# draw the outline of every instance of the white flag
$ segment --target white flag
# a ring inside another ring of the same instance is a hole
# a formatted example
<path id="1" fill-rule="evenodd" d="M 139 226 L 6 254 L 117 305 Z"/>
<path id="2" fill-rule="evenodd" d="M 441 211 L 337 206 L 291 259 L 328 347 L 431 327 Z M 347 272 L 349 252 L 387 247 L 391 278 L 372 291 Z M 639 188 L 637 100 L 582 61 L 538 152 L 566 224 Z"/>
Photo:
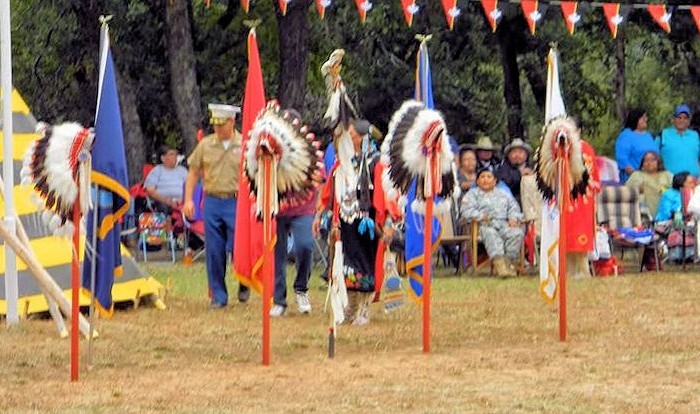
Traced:
<path id="1" fill-rule="evenodd" d="M 542 297 L 549 302 L 553 302 L 556 296 L 559 272 L 559 242 L 560 216 L 557 201 L 558 197 L 549 202 L 543 200 L 541 223 L 540 272 L 540 289 Z M 555 48 L 551 48 L 547 57 L 548 69 L 545 114 L 545 124 L 557 117 L 566 115 L 565 108 L 559 83 L 558 64 L 558 53 Z"/>

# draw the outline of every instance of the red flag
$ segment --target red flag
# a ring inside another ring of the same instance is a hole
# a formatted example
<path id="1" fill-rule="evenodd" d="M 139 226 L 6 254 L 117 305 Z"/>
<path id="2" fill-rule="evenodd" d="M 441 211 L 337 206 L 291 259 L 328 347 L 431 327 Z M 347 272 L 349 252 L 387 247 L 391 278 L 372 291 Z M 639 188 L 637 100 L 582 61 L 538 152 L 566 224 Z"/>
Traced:
<path id="1" fill-rule="evenodd" d="M 538 1 L 530 0 L 522 0 L 521 5 L 522 9 L 531 33 L 534 36 L 536 29 L 537 22 L 541 19 L 542 15 L 538 9 Z"/>
<path id="2" fill-rule="evenodd" d="M 317 12 L 318 12 L 321 19 L 324 19 L 325 15 L 325 9 L 331 4 L 331 0 L 316 0 L 316 4 Z"/>
<path id="3" fill-rule="evenodd" d="M 283 16 L 286 16 L 287 8 L 287 4 L 292 0 L 278 0 L 278 3 Z"/>
<path id="4" fill-rule="evenodd" d="M 246 14 L 249 12 L 250 0 L 241 0 L 241 6 L 243 10 Z"/>
<path id="5" fill-rule="evenodd" d="M 495 32 L 498 23 L 503 13 L 498 9 L 498 0 L 482 0 L 481 3 L 487 18 L 491 26 L 493 32 Z"/>
<path id="6" fill-rule="evenodd" d="M 573 36 L 575 25 L 580 21 L 581 17 L 577 12 L 578 8 L 578 2 L 572 1 L 563 1 L 561 4 L 561 8 L 563 15 L 569 34 Z"/>
<path id="7" fill-rule="evenodd" d="M 419 9 L 414 0 L 401 0 L 403 13 L 408 26 L 410 27 L 412 26 L 413 16 Z"/>
<path id="8" fill-rule="evenodd" d="M 649 4 L 647 7 L 649 12 L 654 20 L 666 33 L 670 33 L 671 29 L 670 24 L 671 13 L 668 13 L 664 4 Z"/>
<path id="9" fill-rule="evenodd" d="M 442 0 L 443 8 L 449 29 L 453 30 L 455 18 L 462 12 L 457 6 L 457 0 Z"/>
<path id="10" fill-rule="evenodd" d="M 366 19 L 366 15 L 369 10 L 373 7 L 373 4 L 368 0 L 355 0 L 356 5 L 360 16 L 361 23 L 364 23 Z"/>
<path id="11" fill-rule="evenodd" d="M 692 15 L 698 29 L 700 32 L 700 6 L 691 6 L 690 9 Z"/>
<path id="12" fill-rule="evenodd" d="M 620 3 L 604 3 L 603 6 L 604 12 L 613 38 L 616 38 L 619 24 L 622 24 L 623 18 L 620 14 Z"/>
<path id="13" fill-rule="evenodd" d="M 251 28 L 248 38 L 248 61 L 249 65 L 243 101 L 242 126 L 241 160 L 238 178 L 239 187 L 236 214 L 233 274 L 244 284 L 258 292 L 262 292 L 262 265 L 264 258 L 264 253 L 268 253 L 269 245 L 264 252 L 262 239 L 263 233 L 263 226 L 261 221 L 256 220 L 254 215 L 255 203 L 251 198 L 250 193 L 249 182 L 244 172 L 244 150 L 249 138 L 249 133 L 259 112 L 264 109 L 266 102 L 261 68 L 255 30 Z"/>

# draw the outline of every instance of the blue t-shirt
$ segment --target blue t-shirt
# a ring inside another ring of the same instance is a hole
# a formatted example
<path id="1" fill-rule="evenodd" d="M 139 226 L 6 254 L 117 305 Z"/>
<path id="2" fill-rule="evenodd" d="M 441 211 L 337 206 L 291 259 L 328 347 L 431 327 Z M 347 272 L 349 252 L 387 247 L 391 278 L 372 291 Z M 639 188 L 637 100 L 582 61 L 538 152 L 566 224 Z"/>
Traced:
<path id="1" fill-rule="evenodd" d="M 630 176 L 623 170 L 628 166 L 636 170 L 640 169 L 643 157 L 647 152 L 652 151 L 658 153 L 659 149 L 657 144 L 652 136 L 648 131 L 638 132 L 625 128 L 618 137 L 615 144 L 615 155 L 620 173 L 620 180 L 623 184 Z"/>
<path id="2" fill-rule="evenodd" d="M 693 177 L 698 177 L 699 173 L 699 168 L 698 163 L 700 156 L 700 139 L 697 132 L 689 129 L 685 130 L 682 135 L 673 127 L 663 129 L 661 136 L 655 140 L 659 145 L 661 158 L 667 170 L 674 174 L 685 171 L 689 172 Z"/>

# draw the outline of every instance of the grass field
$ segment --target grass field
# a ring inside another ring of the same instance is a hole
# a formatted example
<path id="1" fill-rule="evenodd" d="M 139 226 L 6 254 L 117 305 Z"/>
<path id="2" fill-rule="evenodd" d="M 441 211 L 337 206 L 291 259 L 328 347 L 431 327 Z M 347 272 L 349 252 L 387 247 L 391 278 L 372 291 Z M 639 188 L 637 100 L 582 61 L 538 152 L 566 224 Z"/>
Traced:
<path id="1" fill-rule="evenodd" d="M 200 263 L 188 268 L 166 264 L 150 264 L 144 269 L 170 287 L 166 299 L 169 309 L 161 312 L 143 303 L 140 308 L 119 310 L 111 320 L 99 320 L 100 337 L 94 344 L 94 366 L 88 371 L 83 362 L 79 384 L 69 383 L 69 341 L 58 339 L 51 320 L 33 319 L 11 329 L 0 327 L 0 410 L 6 412 L 235 412 L 251 413 L 364 412 L 458 413 L 467 412 L 570 412 L 591 413 L 700 412 L 700 277 L 694 272 L 634 275 L 569 281 L 569 341 L 559 343 L 557 311 L 539 298 L 535 277 L 502 280 L 483 277 L 456 277 L 438 274 L 434 283 L 432 353 L 421 353 L 421 309 L 411 303 L 389 315 L 374 305 L 371 325 L 360 327 L 344 326 L 340 329 L 335 360 L 326 358 L 327 318 L 321 311 L 325 294 L 316 275 L 312 281 L 312 316 L 299 316 L 291 305 L 287 316 L 272 321 L 272 365 L 261 366 L 261 301 L 255 295 L 247 305 L 233 303 L 222 311 L 208 311 L 204 269 Z M 81 342 L 82 355 L 86 355 L 87 343 Z"/>

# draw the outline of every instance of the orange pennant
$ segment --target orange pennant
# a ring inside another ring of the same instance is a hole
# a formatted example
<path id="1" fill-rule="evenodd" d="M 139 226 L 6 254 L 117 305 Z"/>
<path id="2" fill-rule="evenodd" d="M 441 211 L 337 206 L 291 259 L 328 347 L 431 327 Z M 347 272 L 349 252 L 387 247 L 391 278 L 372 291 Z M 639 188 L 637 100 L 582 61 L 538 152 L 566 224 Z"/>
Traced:
<path id="1" fill-rule="evenodd" d="M 453 30 L 455 18 L 462 12 L 457 6 L 457 0 L 442 0 L 443 8 L 449 29 Z"/>
<path id="2" fill-rule="evenodd" d="M 536 29 L 537 22 L 541 19 L 542 15 L 538 9 L 538 1 L 530 0 L 521 0 L 521 6 L 528 25 L 531 33 L 534 36 Z"/>
<path id="3" fill-rule="evenodd" d="M 292 0 L 278 0 L 278 3 L 283 16 L 286 16 L 287 11 L 287 7 L 288 3 Z"/>
<path id="4" fill-rule="evenodd" d="M 366 19 L 366 15 L 369 10 L 373 7 L 373 4 L 368 0 L 355 0 L 356 5 L 360 16 L 361 23 L 364 23 Z"/>
<path id="5" fill-rule="evenodd" d="M 700 32 L 700 6 L 691 6 L 690 9 L 692 15 L 695 22 L 696 26 Z"/>
<path id="6" fill-rule="evenodd" d="M 491 26 L 493 32 L 496 32 L 497 25 L 501 18 L 502 12 L 498 8 L 498 0 L 482 0 L 481 3 L 487 18 Z"/>
<path id="7" fill-rule="evenodd" d="M 249 12 L 250 0 L 241 0 L 241 6 L 243 10 L 246 14 Z"/>
<path id="8" fill-rule="evenodd" d="M 670 33 L 671 29 L 670 24 L 671 13 L 668 13 L 664 4 L 649 4 L 647 8 L 652 17 L 656 22 L 666 33 Z"/>
<path id="9" fill-rule="evenodd" d="M 316 0 L 316 7 L 321 19 L 324 19 L 325 15 L 325 9 L 330 6 L 331 2 L 331 0 Z"/>
<path id="10" fill-rule="evenodd" d="M 622 23 L 623 19 L 619 12 L 620 10 L 620 3 L 604 3 L 603 6 L 604 11 L 613 39 L 617 38 L 618 26 Z"/>
<path id="11" fill-rule="evenodd" d="M 578 8 L 578 2 L 572 1 L 563 1 L 560 5 L 567 29 L 568 33 L 571 35 L 573 35 L 576 24 L 580 21 L 581 17 L 577 12 Z"/>
<path id="12" fill-rule="evenodd" d="M 416 4 L 415 0 L 401 0 L 403 13 L 408 26 L 411 28 L 414 14 L 418 12 L 419 8 Z"/>

